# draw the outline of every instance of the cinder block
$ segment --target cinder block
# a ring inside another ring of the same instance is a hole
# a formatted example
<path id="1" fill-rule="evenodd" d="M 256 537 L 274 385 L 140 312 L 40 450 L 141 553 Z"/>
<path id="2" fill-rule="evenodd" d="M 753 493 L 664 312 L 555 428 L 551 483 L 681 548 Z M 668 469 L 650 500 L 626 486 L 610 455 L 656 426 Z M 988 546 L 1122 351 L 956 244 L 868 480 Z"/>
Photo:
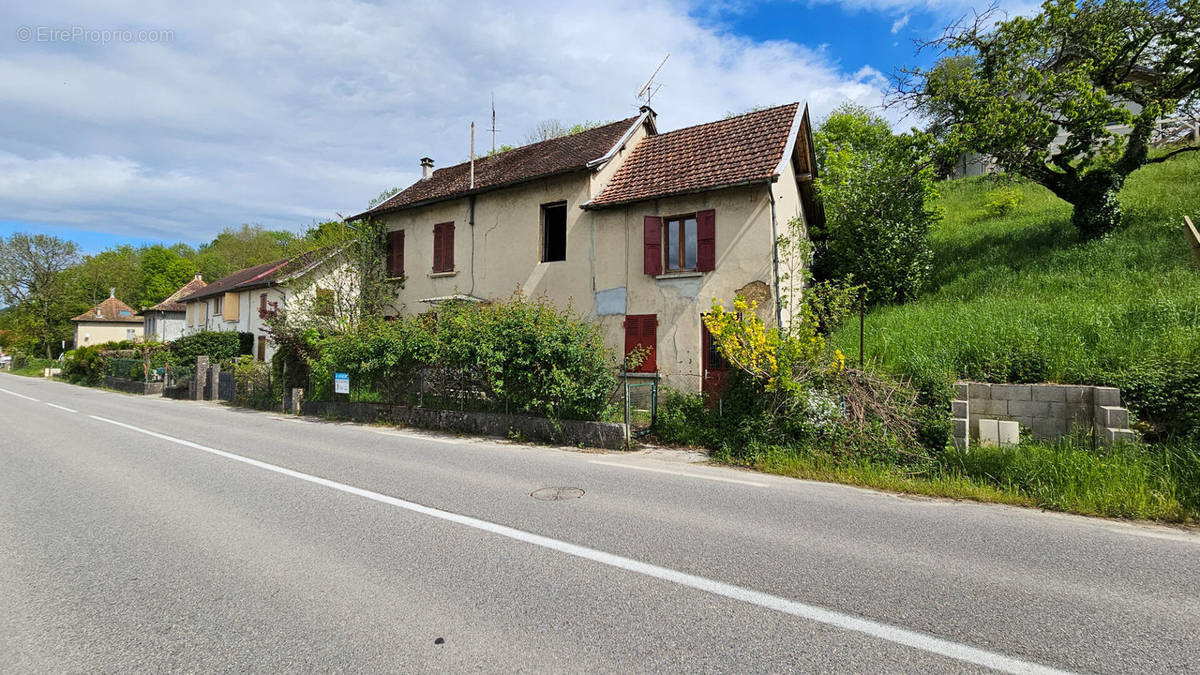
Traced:
<path id="1" fill-rule="evenodd" d="M 1104 428 L 1102 432 L 1100 441 L 1107 445 L 1111 445 L 1121 443 L 1134 442 L 1137 438 L 1135 432 L 1129 429 Z"/>
<path id="2" fill-rule="evenodd" d="M 1031 385 L 1002 384 L 995 384 L 991 386 L 991 397 L 994 399 L 1002 399 L 1012 401 L 1029 401 L 1032 397 L 1032 389 Z"/>
<path id="3" fill-rule="evenodd" d="M 991 389 L 992 385 L 988 383 L 970 382 L 968 385 L 968 399 L 987 399 L 991 398 Z"/>
<path id="4" fill-rule="evenodd" d="M 953 418 L 965 418 L 969 417 L 969 405 L 967 400 L 951 400 L 952 414 Z"/>
<path id="5" fill-rule="evenodd" d="M 1057 402 L 1065 402 L 1065 393 L 1063 389 L 1057 385 L 1037 385 L 1032 387 L 1032 401 Z"/>
<path id="6" fill-rule="evenodd" d="M 972 405 L 972 410 L 978 414 L 998 416 L 1004 416 L 1008 415 L 1008 401 L 1001 399 L 984 399 L 979 401 L 979 406 Z"/>
<path id="7" fill-rule="evenodd" d="M 978 419 L 978 436 L 981 446 L 995 446 L 999 444 L 999 435 L 998 420 L 992 419 Z"/>
<path id="8" fill-rule="evenodd" d="M 1097 425 L 1101 427 L 1123 429 L 1129 427 L 1129 417 L 1128 410 L 1124 408 L 1115 406 L 1097 406 L 1096 411 L 1096 415 Z"/>
<path id="9" fill-rule="evenodd" d="M 1119 389 L 1111 387 L 1093 387 L 1093 393 L 1094 397 L 1093 404 L 1097 406 L 1121 406 Z"/>
<path id="10" fill-rule="evenodd" d="M 1083 385 L 1055 385 L 1058 390 L 1062 392 L 1065 402 L 1070 403 L 1087 403 L 1089 396 L 1091 387 Z"/>
<path id="11" fill-rule="evenodd" d="M 965 438 L 969 436 L 968 420 L 965 418 L 952 418 L 953 430 L 953 435 L 957 438 Z"/>
<path id="12" fill-rule="evenodd" d="M 957 399 L 965 400 L 970 398 L 969 388 L 969 383 L 965 382 L 956 382 L 954 386 L 955 390 L 955 395 Z"/>
<path id="13" fill-rule="evenodd" d="M 1047 402 L 1023 400 L 1013 400 L 1008 402 L 1008 414 L 1012 416 L 1018 416 L 1035 418 L 1040 417 L 1044 418 L 1050 416 L 1051 404 Z"/>
<path id="14" fill-rule="evenodd" d="M 1020 425 L 1014 421 L 998 421 L 998 442 L 1001 447 L 1010 447 L 1017 446 L 1019 442 Z"/>
<path id="15" fill-rule="evenodd" d="M 1029 427 L 1032 435 L 1035 439 L 1042 440 L 1057 440 L 1060 436 L 1059 430 L 1055 420 L 1048 418 L 1039 418 L 1032 423 Z"/>

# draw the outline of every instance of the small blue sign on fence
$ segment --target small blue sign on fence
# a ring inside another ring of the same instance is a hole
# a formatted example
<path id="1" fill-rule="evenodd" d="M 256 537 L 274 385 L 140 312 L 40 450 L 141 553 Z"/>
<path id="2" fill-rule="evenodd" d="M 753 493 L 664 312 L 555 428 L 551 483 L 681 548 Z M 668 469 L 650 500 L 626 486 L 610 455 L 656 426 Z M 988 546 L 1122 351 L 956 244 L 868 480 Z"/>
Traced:
<path id="1" fill-rule="evenodd" d="M 350 382 L 348 373 L 344 373 L 336 372 L 334 375 L 334 394 L 349 394 L 350 390 Z"/>

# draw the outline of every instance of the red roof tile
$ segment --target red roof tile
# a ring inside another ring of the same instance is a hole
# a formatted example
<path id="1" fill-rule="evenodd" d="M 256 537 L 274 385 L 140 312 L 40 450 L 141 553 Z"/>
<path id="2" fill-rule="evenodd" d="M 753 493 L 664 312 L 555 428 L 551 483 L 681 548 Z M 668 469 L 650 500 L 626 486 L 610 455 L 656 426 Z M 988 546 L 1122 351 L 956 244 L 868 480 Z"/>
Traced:
<path id="1" fill-rule="evenodd" d="M 186 311 L 186 306 L 179 300 L 192 294 L 206 287 L 207 285 L 198 275 L 189 281 L 167 298 L 145 311 L 182 312 Z"/>
<path id="2" fill-rule="evenodd" d="M 486 157 L 476 158 L 474 190 L 470 185 L 470 163 L 466 162 L 434 171 L 429 180 L 420 180 L 369 211 L 347 218 L 351 220 L 371 214 L 381 214 L 421 204 L 449 199 L 472 193 L 480 192 L 537 178 L 585 168 L 590 161 L 603 157 L 625 134 L 640 117 L 630 118 L 585 131 L 524 146 Z"/>
<path id="3" fill-rule="evenodd" d="M 73 318 L 72 321 L 133 323 L 142 323 L 143 319 L 135 315 L 134 310 L 122 301 L 114 297 L 110 297 L 87 311 Z"/>
<path id="4" fill-rule="evenodd" d="M 644 138 L 633 150 L 601 193 L 586 204 L 584 208 L 598 208 L 773 178 L 787 147 L 799 107 L 798 102 L 714 122 L 685 128 Z"/>

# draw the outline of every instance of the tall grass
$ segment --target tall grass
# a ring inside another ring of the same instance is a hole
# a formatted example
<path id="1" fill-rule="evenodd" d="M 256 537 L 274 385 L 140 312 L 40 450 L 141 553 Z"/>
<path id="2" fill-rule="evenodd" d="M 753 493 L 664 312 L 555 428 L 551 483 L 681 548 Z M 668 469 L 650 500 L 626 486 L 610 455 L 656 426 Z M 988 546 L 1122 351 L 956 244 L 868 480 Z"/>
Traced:
<path id="1" fill-rule="evenodd" d="M 1080 244 L 1069 222 L 1071 208 L 1039 185 L 1016 184 L 1022 204 L 1008 215 L 990 216 L 985 207 L 988 192 L 997 188 L 994 179 L 974 178 L 943 183 L 944 220 L 931 234 L 936 266 L 929 290 L 917 303 L 879 308 L 866 319 L 866 357 L 896 372 L 943 378 L 967 376 L 998 380 L 1024 365 L 1036 379 L 1081 383 L 1102 381 L 1113 372 L 1147 363 L 1200 361 L 1200 269 L 1191 258 L 1180 231 L 1183 214 L 1200 214 L 1200 157 L 1185 155 L 1133 173 L 1120 197 L 1126 216 L 1124 227 L 1100 240 Z M 851 322 L 835 335 L 834 343 L 849 355 L 858 353 L 857 322 Z"/>
<path id="2" fill-rule="evenodd" d="M 791 448 L 763 448 L 745 463 L 760 471 L 802 478 L 852 484 L 903 493 L 1038 507 L 1087 515 L 1192 523 L 1200 521 L 1200 448 L 1183 444 L 1148 447 L 1130 444 L 1096 450 L 1069 440 L 1054 444 L 1027 443 L 1015 448 L 974 447 L 967 451 L 950 450 L 929 466 L 916 469 L 868 459 L 848 461 L 815 451 Z"/>

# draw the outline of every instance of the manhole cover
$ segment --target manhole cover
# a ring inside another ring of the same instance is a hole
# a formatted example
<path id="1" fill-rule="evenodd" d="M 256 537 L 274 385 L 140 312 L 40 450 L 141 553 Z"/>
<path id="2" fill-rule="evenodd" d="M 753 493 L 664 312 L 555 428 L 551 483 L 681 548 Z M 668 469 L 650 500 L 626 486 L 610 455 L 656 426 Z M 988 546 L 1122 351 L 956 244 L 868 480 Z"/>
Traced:
<path id="1" fill-rule="evenodd" d="M 580 498 L 585 494 L 583 489 L 572 487 L 549 487 L 540 489 L 531 492 L 531 496 L 538 500 L 547 501 L 557 501 Z"/>

